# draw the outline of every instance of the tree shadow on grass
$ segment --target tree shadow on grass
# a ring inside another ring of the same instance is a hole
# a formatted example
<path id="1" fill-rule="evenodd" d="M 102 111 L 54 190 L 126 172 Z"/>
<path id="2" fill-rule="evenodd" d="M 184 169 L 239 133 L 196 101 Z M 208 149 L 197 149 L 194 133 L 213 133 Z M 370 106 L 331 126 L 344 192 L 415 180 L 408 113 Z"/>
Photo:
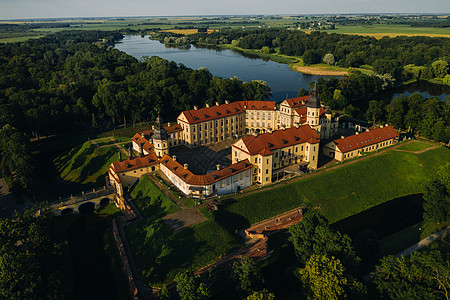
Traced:
<path id="1" fill-rule="evenodd" d="M 222 202 L 219 206 L 219 210 L 213 212 L 213 216 L 215 221 L 222 226 L 231 233 L 234 234 L 238 230 L 244 229 L 250 227 L 250 223 L 248 219 L 240 215 L 231 212 L 227 210 L 227 207 L 234 203 L 238 202 L 233 199 L 229 199 Z"/>
<path id="2" fill-rule="evenodd" d="M 83 182 L 90 176 L 96 173 L 101 169 L 113 154 L 109 151 L 108 151 L 104 153 L 104 154 L 96 156 L 90 159 L 88 163 L 83 168 L 77 181 L 82 182 Z M 84 158 L 85 162 L 86 158 Z M 100 176 L 103 177 L 103 175 Z"/>

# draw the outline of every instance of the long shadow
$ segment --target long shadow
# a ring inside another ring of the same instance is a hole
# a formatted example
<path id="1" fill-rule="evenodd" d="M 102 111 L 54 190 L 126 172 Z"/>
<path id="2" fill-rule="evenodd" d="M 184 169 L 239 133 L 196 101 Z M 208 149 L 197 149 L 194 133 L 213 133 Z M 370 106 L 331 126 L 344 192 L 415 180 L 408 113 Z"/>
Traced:
<path id="1" fill-rule="evenodd" d="M 239 230 L 247 228 L 251 225 L 248 219 L 240 215 L 230 212 L 226 210 L 227 206 L 237 202 L 236 200 L 232 199 L 228 199 L 219 205 L 219 209 L 213 213 L 214 220 L 222 226 L 231 233 L 235 234 L 236 230 Z"/>
<path id="2" fill-rule="evenodd" d="M 108 160 L 112 154 L 111 151 L 107 151 L 107 152 L 99 156 L 96 156 L 90 159 L 88 164 L 84 167 L 78 179 L 78 180 L 82 182 L 86 180 L 88 176 L 89 176 L 101 169 L 105 163 L 105 161 L 109 161 Z"/>
<path id="3" fill-rule="evenodd" d="M 102 236 L 106 229 L 111 226 L 109 218 L 102 218 L 92 213 L 87 213 L 80 219 L 76 221 L 70 226 L 68 231 L 69 237 L 69 247 L 73 263 L 74 277 L 74 299 L 116 299 L 114 283 L 109 264 L 104 249 Z"/>

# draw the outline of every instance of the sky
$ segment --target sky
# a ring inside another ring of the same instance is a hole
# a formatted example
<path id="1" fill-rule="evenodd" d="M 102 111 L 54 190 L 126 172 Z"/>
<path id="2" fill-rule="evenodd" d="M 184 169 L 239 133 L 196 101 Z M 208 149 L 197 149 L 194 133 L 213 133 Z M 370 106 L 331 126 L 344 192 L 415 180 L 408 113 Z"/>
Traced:
<path id="1" fill-rule="evenodd" d="M 450 0 L 71 0 L 0 0 L 0 19 L 57 18 L 92 17 L 163 16 L 212 15 L 247 15 L 264 14 L 268 15 L 277 14 L 335 14 L 358 13 L 437 13 L 446 14 L 450 13 Z"/>

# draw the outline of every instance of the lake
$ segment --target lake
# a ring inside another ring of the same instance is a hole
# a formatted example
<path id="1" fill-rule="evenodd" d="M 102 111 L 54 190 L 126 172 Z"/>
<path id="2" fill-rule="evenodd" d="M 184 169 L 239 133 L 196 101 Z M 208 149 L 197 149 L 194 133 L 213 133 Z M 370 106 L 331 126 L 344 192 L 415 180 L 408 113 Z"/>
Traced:
<path id="1" fill-rule="evenodd" d="M 301 74 L 291 70 L 288 65 L 279 63 L 272 61 L 265 61 L 258 57 L 254 57 L 237 52 L 229 49 L 198 47 L 192 46 L 187 49 L 168 47 L 158 41 L 150 40 L 147 36 L 143 37 L 134 35 L 126 35 L 124 39 L 117 43 L 114 47 L 139 59 L 143 56 L 158 56 L 168 60 L 183 64 L 190 68 L 195 69 L 203 67 L 207 68 L 214 76 L 225 78 L 236 76 L 240 79 L 247 82 L 253 80 L 264 80 L 269 84 L 273 92 L 272 100 L 280 101 L 289 98 L 296 97 L 298 92 L 302 87 L 306 88 L 309 83 L 319 76 Z"/>
<path id="2" fill-rule="evenodd" d="M 275 62 L 228 49 L 192 46 L 188 48 L 178 48 L 166 46 L 158 41 L 150 40 L 148 36 L 132 35 L 126 35 L 123 40 L 119 41 L 114 47 L 129 54 L 139 59 L 143 56 L 158 56 L 168 60 L 183 64 L 190 68 L 195 69 L 203 67 L 207 68 L 214 76 L 225 78 L 236 76 L 244 81 L 259 80 L 264 80 L 269 84 L 273 92 L 272 100 L 279 102 L 287 98 L 296 97 L 298 92 L 301 88 L 307 89 L 308 84 L 319 76 L 302 74 L 291 70 L 288 65 Z M 403 93 L 408 95 L 414 92 L 419 92 L 425 97 L 436 96 L 445 101 L 445 96 L 450 96 L 450 86 L 445 86 L 433 84 L 425 81 L 415 83 L 390 90 L 380 94 L 378 100 L 382 100 L 389 104 L 391 98 L 398 96 Z"/>

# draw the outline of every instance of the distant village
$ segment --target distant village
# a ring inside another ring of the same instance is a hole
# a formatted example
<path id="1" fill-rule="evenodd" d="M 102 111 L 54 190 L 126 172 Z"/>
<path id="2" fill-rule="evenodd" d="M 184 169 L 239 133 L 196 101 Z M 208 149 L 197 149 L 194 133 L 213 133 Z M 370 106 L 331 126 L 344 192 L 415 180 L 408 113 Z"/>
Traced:
<path id="1" fill-rule="evenodd" d="M 319 150 L 323 155 L 340 162 L 360 156 L 364 153 L 378 150 L 396 143 L 399 135 L 392 126 L 382 126 L 378 128 L 358 128 L 354 135 L 338 137 L 339 115 L 333 116 L 331 110 L 321 105 L 315 86 L 311 95 L 284 100 L 277 109 L 275 101 L 239 101 L 201 108 L 195 107 L 190 110 L 181 112 L 177 119 L 177 124 L 164 126 L 162 118 L 158 116 L 152 130 L 137 133 L 133 136 L 128 158 L 113 162 L 110 166 L 108 174 L 110 184 L 115 188 L 118 195 L 122 195 L 135 184 L 142 175 L 160 170 L 182 193 L 189 197 L 200 198 L 236 193 L 254 184 L 267 185 L 283 177 L 286 172 L 300 174 L 304 171 L 317 170 L 319 163 Z M 171 154 L 171 148 L 182 145 L 192 148 L 220 143 L 227 140 L 236 140 L 231 146 L 231 164 L 227 166 L 217 165 L 215 170 L 210 170 L 205 174 L 195 174 L 185 162 L 177 160 L 176 156 Z"/>

